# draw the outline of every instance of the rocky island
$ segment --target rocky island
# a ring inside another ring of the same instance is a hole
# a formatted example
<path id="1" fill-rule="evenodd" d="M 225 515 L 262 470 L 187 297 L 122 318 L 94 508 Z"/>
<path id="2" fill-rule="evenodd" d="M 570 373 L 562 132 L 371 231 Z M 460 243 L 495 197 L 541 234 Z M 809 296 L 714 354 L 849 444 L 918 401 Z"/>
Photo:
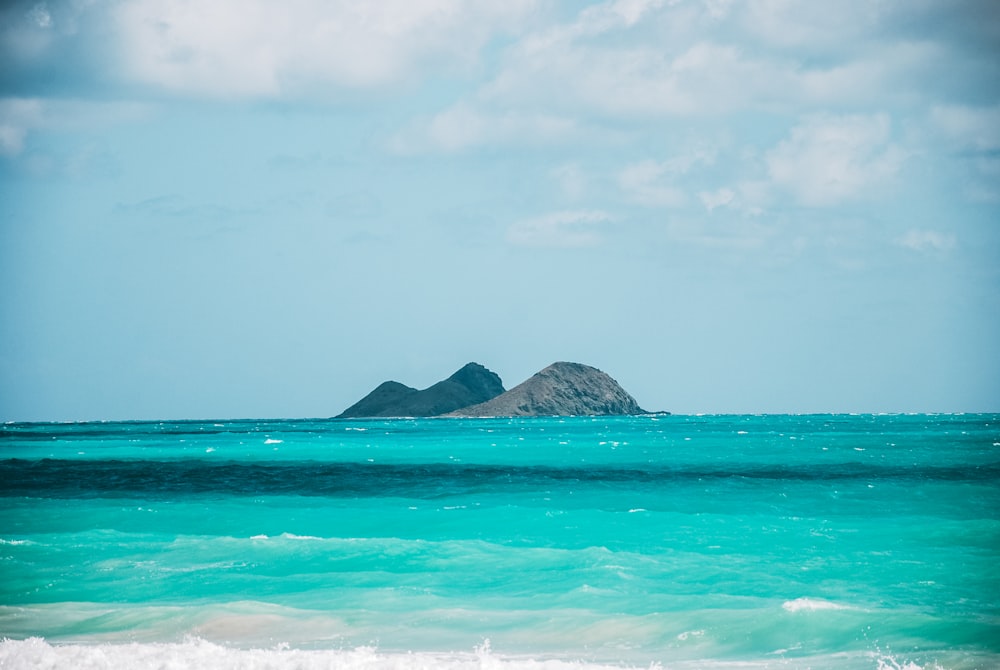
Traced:
<path id="1" fill-rule="evenodd" d="M 556 362 L 506 392 L 498 375 L 476 363 L 469 363 L 450 377 L 426 389 L 418 390 L 394 381 L 384 383 L 335 418 L 450 416 L 455 417 L 527 416 L 601 416 L 646 414 L 631 395 L 606 373 L 587 365 L 568 362 Z"/>
<path id="2" fill-rule="evenodd" d="M 489 416 L 581 416 L 604 415 L 633 415 L 646 413 L 628 393 L 611 377 L 598 369 L 578 363 L 556 362 L 535 374 L 517 386 L 485 402 L 453 411 L 448 416 L 482 417 Z"/>

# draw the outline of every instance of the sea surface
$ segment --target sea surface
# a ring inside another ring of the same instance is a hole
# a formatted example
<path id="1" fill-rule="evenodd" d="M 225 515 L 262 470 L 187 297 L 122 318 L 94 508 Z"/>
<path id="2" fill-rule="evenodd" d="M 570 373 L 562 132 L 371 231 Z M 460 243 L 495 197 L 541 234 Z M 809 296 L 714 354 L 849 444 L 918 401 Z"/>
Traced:
<path id="1" fill-rule="evenodd" d="M 560 670 L 571 668 L 1000 668 L 1000 415 L 812 415 L 804 416 L 657 416 L 598 418 L 196 421 L 1 425 L 0 438 L 0 668 L 526 668 Z"/>

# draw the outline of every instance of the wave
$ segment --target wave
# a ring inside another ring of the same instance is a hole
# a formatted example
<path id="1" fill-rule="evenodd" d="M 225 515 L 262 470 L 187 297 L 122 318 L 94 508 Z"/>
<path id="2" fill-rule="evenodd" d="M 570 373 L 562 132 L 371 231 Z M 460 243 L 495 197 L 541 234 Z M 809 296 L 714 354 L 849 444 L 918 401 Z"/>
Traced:
<path id="1" fill-rule="evenodd" d="M 194 637 L 178 643 L 79 644 L 51 644 L 43 638 L 34 637 L 21 640 L 3 639 L 0 643 L 0 668 L 45 670 L 70 667 L 82 670 L 150 670 L 162 668 L 267 668 L 271 670 L 328 670 L 333 667 L 342 670 L 491 670 L 625 670 L 642 666 L 654 670 L 691 670 L 698 669 L 752 670 L 788 665 L 789 659 L 702 659 L 634 666 L 577 659 L 568 659 L 496 654 L 488 641 L 468 652 L 390 652 L 367 646 L 350 649 L 299 649 L 280 644 L 270 648 L 232 648 Z M 942 665 L 938 660 L 924 663 L 897 658 L 888 654 L 866 652 L 861 654 L 832 654 L 796 659 L 791 667 L 808 667 L 818 670 L 848 669 L 895 670 L 939 670 L 952 667 L 986 667 L 997 660 L 996 656 L 954 654 Z"/>
<path id="2" fill-rule="evenodd" d="M 826 600 L 809 598 L 798 598 L 793 600 L 784 602 L 782 608 L 789 612 L 832 610 L 843 610 L 852 609 L 851 607 Z"/>
<path id="3" fill-rule="evenodd" d="M 304 541 L 317 541 L 328 540 L 328 538 L 323 538 L 318 536 L 308 535 L 301 535 L 285 532 L 275 536 L 269 536 L 265 534 L 260 534 L 249 537 L 252 540 L 267 540 L 278 539 Z"/>
<path id="4" fill-rule="evenodd" d="M 72 667 L 84 670 L 91 668 L 141 670 L 168 667 L 256 668 L 310 670 L 328 670 L 333 667 L 343 670 L 424 670 L 431 667 L 440 670 L 521 670 L 623 670 L 623 666 L 557 659 L 498 656 L 491 651 L 488 641 L 470 652 L 382 652 L 373 647 L 361 647 L 345 650 L 323 650 L 293 649 L 283 644 L 269 649 L 234 649 L 199 639 L 190 639 L 182 643 L 145 643 L 84 645 L 74 644 L 51 645 L 42 638 L 31 638 L 19 641 L 6 639 L 0 642 L 0 668 L 53 668 Z"/>

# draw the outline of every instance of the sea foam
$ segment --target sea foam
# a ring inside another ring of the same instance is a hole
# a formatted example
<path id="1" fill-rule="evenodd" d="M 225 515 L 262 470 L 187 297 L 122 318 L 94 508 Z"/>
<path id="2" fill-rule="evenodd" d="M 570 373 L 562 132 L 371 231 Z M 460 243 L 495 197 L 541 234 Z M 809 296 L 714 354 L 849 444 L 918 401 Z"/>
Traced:
<path id="1" fill-rule="evenodd" d="M 295 649 L 283 644 L 270 648 L 231 648 L 194 637 L 179 643 L 85 644 L 51 644 L 42 638 L 35 637 L 22 640 L 3 639 L 0 643 L 0 669 L 60 670 L 65 667 L 80 670 L 149 670 L 193 668 L 211 668 L 221 670 L 407 670 L 626 670 L 630 668 L 647 668 L 651 670 L 757 670 L 774 667 L 807 667 L 820 670 L 849 667 L 869 667 L 875 670 L 942 670 L 943 666 L 933 661 L 924 665 L 881 654 L 834 654 L 797 659 L 801 664 L 784 659 L 732 660 L 687 660 L 662 664 L 657 661 L 644 666 L 611 665 L 587 661 L 500 655 L 493 652 L 488 641 L 468 652 L 383 652 L 371 646 L 337 650 L 323 649 Z M 996 658 L 967 656 L 961 660 L 962 667 L 982 667 Z M 690 635 L 699 635 L 701 631 L 691 631 Z"/>
<path id="2" fill-rule="evenodd" d="M 800 598 L 784 602 L 782 606 L 786 611 L 793 612 L 808 611 L 831 610 L 840 610 L 851 609 L 847 606 L 826 600 L 807 598 Z"/>
<path id="3" fill-rule="evenodd" d="M 317 650 L 291 649 L 284 645 L 268 649 L 234 649 L 199 639 L 190 639 L 182 643 L 148 643 L 80 645 L 76 644 L 53 645 L 38 637 L 22 640 L 3 640 L 0 644 L 0 668 L 50 670 L 73 667 L 79 670 L 113 670 L 117 669 L 146 670 L 165 668 L 194 668 L 276 670 L 328 670 L 332 668 L 347 670 L 518 670 L 622 670 L 622 666 L 613 666 L 555 659 L 538 659 L 519 657 L 503 658 L 492 653 L 488 641 L 470 652 L 460 653 L 447 652 L 393 653 L 381 652 L 371 646 L 345 650 Z"/>

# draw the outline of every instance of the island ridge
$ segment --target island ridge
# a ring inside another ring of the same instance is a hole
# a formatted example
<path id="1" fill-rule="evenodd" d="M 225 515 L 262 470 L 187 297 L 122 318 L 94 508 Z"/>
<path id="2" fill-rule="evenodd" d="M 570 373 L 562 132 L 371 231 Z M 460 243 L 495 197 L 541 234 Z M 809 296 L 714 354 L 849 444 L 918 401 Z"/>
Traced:
<path id="1" fill-rule="evenodd" d="M 573 362 L 555 362 L 512 389 L 505 392 L 499 376 L 478 363 L 469 363 L 450 377 L 424 390 L 418 390 L 395 381 L 384 382 L 366 396 L 335 418 L 450 416 L 455 417 L 521 416 L 603 416 L 648 414 L 611 376 L 594 367 Z"/>

